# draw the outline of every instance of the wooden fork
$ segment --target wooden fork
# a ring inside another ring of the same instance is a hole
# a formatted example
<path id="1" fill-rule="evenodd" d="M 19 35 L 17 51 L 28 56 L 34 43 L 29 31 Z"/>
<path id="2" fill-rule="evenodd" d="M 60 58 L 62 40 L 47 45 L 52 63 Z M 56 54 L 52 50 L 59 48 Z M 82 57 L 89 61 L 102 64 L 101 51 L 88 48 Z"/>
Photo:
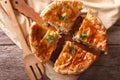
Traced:
<path id="1" fill-rule="evenodd" d="M 31 80 L 50 80 L 45 74 L 45 70 L 43 65 L 42 64 L 31 52 L 28 46 L 24 36 L 22 32 L 21 28 L 17 20 L 12 7 L 10 1 L 11 0 L 0 0 L 1 6 L 2 4 L 2 9 L 5 9 L 1 11 L 4 12 L 4 17 L 0 16 L 3 18 L 2 21 L 3 22 L 4 22 L 6 28 L 15 36 L 16 36 L 20 43 L 21 47 L 23 50 L 23 55 L 24 65 L 27 73 Z"/>

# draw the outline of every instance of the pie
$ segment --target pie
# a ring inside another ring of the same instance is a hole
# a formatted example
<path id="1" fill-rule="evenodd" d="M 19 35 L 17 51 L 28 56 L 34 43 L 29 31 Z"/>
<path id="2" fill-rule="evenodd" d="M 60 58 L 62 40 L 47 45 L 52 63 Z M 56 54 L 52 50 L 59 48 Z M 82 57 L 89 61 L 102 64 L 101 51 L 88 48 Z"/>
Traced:
<path id="1" fill-rule="evenodd" d="M 34 36 L 30 36 L 30 43 L 32 51 L 40 60 L 42 62 L 47 62 L 49 59 L 53 51 L 56 47 L 56 45 L 60 37 L 61 36 L 54 31 L 49 29 L 48 29 L 45 34 L 41 35 L 42 31 L 43 31 L 45 30 L 40 30 L 41 28 L 39 25 L 36 24 L 32 25 L 31 29 L 32 27 L 30 34 Z M 38 30 L 33 30 L 36 29 Z M 42 35 L 42 39 L 41 37 Z M 36 36 L 37 35 L 39 36 Z"/>
<path id="2" fill-rule="evenodd" d="M 30 29 L 29 40 L 32 53 L 34 53 L 41 62 L 46 63 L 50 60 L 51 61 L 54 63 L 53 69 L 57 72 L 61 74 L 74 75 L 79 74 L 83 72 L 91 66 L 99 57 L 101 52 L 107 52 L 107 46 L 106 31 L 105 27 L 100 20 L 97 15 L 96 16 L 92 10 L 90 10 L 88 11 L 86 17 L 84 18 L 81 17 L 83 16 L 79 13 L 83 12 L 80 10 L 83 8 L 83 4 L 80 1 L 76 0 L 55 0 L 42 11 L 41 16 L 43 18 L 44 22 L 43 24 L 46 24 L 47 26 L 38 25 L 35 23 L 34 22 Z M 81 21 L 78 20 L 80 19 Z"/>
<path id="3" fill-rule="evenodd" d="M 84 46 L 83 45 L 81 46 L 76 45 L 73 43 L 69 41 L 67 41 L 63 49 L 60 54 L 60 55 L 56 61 L 54 66 L 54 70 L 57 72 L 61 73 L 62 74 L 79 74 L 84 71 L 90 66 L 91 66 L 91 65 L 98 57 L 100 53 L 99 51 L 94 52 L 94 53 L 89 50 Z"/>
<path id="4" fill-rule="evenodd" d="M 74 0 L 56 0 L 53 2 L 42 11 L 41 16 L 44 20 L 55 27 L 58 31 L 63 32 L 67 32 L 72 29 L 71 28 L 71 27 L 74 22 L 79 15 L 80 15 L 80 11 L 82 8 L 82 3 L 80 1 Z"/>
<path id="5" fill-rule="evenodd" d="M 33 22 L 30 28 L 29 39 L 29 41 L 32 53 L 34 53 L 34 54 L 38 52 L 39 48 L 38 49 L 39 45 L 39 42 L 43 37 L 46 33 L 48 29 L 45 28 L 39 25 L 34 22 Z"/>
<path id="6" fill-rule="evenodd" d="M 80 41 L 86 44 L 91 46 L 92 47 L 97 48 L 95 49 L 100 49 L 100 50 L 105 52 L 106 54 L 107 52 L 107 45 L 106 32 L 106 28 L 105 27 L 97 16 L 90 10 L 89 10 L 87 14 L 80 27 L 79 30 L 74 38 L 76 41 L 80 42 Z"/>

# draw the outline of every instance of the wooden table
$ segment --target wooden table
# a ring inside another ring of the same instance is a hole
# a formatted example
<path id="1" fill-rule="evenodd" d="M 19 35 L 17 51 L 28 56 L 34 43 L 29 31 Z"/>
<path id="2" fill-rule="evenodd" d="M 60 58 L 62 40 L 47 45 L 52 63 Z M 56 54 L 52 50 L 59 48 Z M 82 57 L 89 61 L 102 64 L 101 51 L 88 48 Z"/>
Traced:
<path id="1" fill-rule="evenodd" d="M 109 29 L 108 30 L 108 39 L 109 47 L 108 45 L 109 53 L 107 56 L 103 54 L 103 56 L 102 54 L 100 60 L 96 62 L 93 66 L 88 69 L 87 71 L 80 75 L 80 79 L 78 80 L 120 80 L 120 19 L 116 24 Z M 7 37 L 1 29 L 0 30 L 0 80 L 29 80 L 29 79 L 25 72 L 23 63 L 22 56 L 21 57 L 22 51 Z"/>

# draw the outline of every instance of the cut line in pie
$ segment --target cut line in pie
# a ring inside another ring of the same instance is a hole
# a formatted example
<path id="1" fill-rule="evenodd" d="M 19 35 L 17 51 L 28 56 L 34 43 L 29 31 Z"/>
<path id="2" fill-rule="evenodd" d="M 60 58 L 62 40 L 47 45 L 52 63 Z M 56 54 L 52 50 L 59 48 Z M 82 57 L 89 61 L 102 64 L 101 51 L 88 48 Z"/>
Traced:
<path id="1" fill-rule="evenodd" d="M 101 51 L 107 52 L 107 46 L 106 31 L 105 27 L 100 20 L 97 15 L 96 16 L 92 10 L 90 10 L 88 11 L 86 17 L 84 18 L 83 19 L 82 23 L 77 23 L 82 21 L 78 21 L 76 24 L 77 17 L 78 18 L 82 16 L 80 13 L 83 6 L 83 5 L 80 1 L 74 0 L 63 0 L 59 1 L 56 0 L 49 5 L 42 11 L 41 16 L 43 17 L 45 25 L 47 22 L 47 26 L 42 27 L 34 22 L 31 28 L 29 36 L 30 48 L 31 46 L 32 53 L 34 53 L 41 62 L 46 63 L 50 60 L 54 63 L 54 67 L 53 67 L 55 71 L 61 74 L 65 74 L 70 75 L 70 74 L 74 75 L 79 74 L 83 72 L 87 69 L 99 58 Z M 70 11 L 74 11 L 71 13 L 69 11 L 70 8 Z M 65 22 L 64 20 L 65 18 Z M 78 28 L 79 26 L 79 30 Z"/>

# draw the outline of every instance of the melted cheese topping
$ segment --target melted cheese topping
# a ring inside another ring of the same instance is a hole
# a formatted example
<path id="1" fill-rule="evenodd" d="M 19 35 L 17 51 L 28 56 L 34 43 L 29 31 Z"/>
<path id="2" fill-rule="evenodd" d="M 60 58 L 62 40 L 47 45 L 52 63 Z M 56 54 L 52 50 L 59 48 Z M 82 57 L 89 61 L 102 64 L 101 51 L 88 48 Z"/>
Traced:
<path id="1" fill-rule="evenodd" d="M 72 42 L 68 41 L 67 41 L 61 53 L 54 66 L 55 71 L 60 73 L 63 74 L 78 74 L 82 72 L 88 68 L 95 60 L 96 59 L 96 55 L 93 54 L 89 52 L 84 49 L 81 48 L 83 47 L 78 47 L 78 46 L 73 44 Z M 70 54 L 69 49 L 71 46 L 74 47 L 75 51 L 75 53 L 71 53 Z"/>
<path id="2" fill-rule="evenodd" d="M 82 8 L 82 3 L 80 1 L 64 0 L 58 1 L 60 0 L 56 0 L 51 4 L 46 8 L 46 9 L 42 11 L 41 16 L 46 20 L 52 25 L 55 25 L 56 28 L 62 31 L 68 32 L 70 30 L 73 23 L 78 16 L 81 8 Z"/>

